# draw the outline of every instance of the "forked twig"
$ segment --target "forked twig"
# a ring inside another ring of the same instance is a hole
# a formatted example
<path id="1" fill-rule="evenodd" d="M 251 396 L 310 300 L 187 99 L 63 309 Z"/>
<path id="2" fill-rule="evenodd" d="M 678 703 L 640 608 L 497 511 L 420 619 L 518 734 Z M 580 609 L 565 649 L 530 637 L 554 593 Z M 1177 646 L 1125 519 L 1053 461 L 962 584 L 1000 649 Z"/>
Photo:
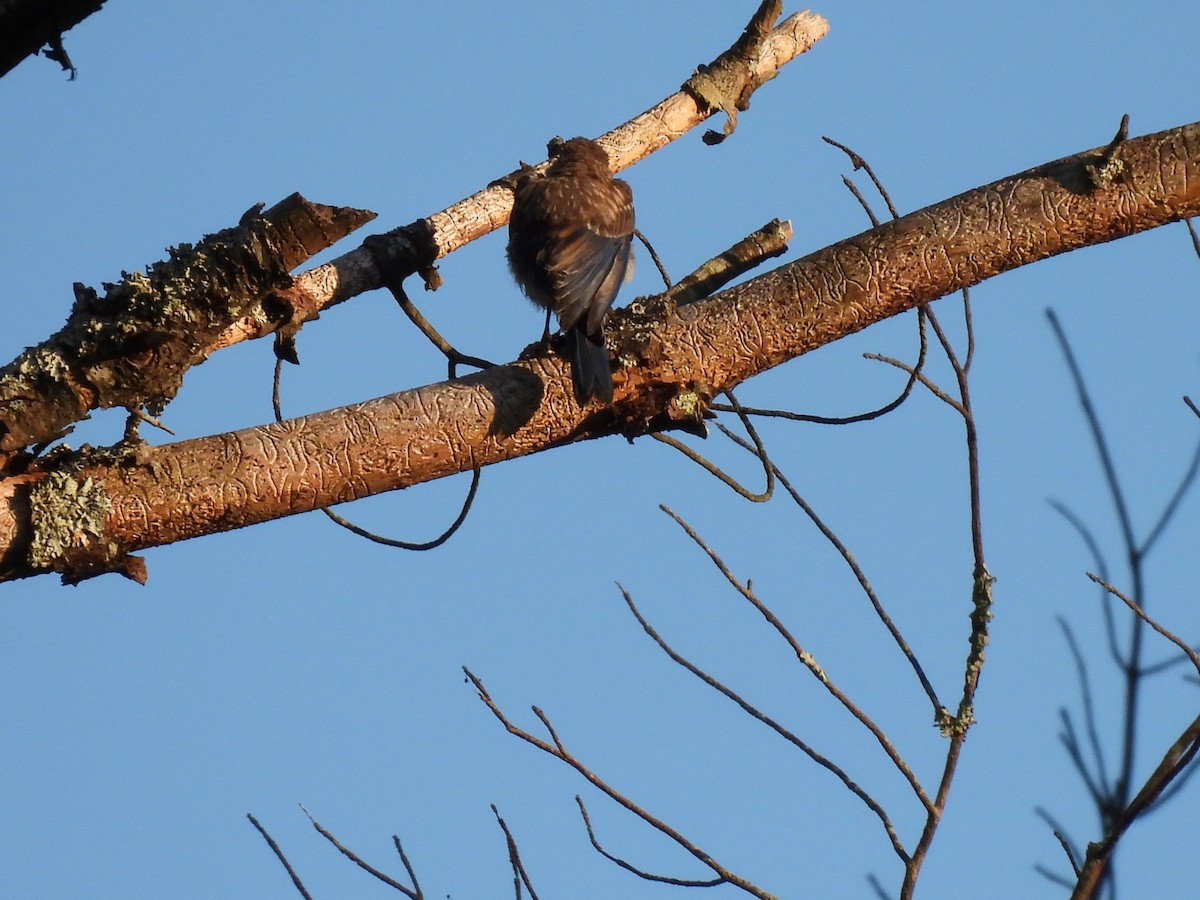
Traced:
<path id="1" fill-rule="evenodd" d="M 513 723 L 493 700 L 480 679 L 464 666 L 463 671 L 475 688 L 480 699 L 509 733 L 559 759 L 575 770 L 600 791 L 638 818 L 670 839 L 717 875 L 721 882 L 731 884 L 762 900 L 778 900 L 774 896 L 728 869 L 677 830 L 648 812 L 618 791 L 584 765 L 581 761 L 568 751 L 547 716 L 535 705 L 532 710 L 550 736 L 550 742 L 538 737 Z"/>
<path id="2" fill-rule="evenodd" d="M 936 692 L 910 646 L 883 606 L 869 580 L 853 555 L 832 529 L 820 517 L 778 467 L 773 467 L 776 480 L 785 488 L 793 500 L 843 559 L 852 572 L 876 614 L 909 664 L 933 707 L 935 719 L 939 721 L 948 713 L 940 701 Z M 730 435 L 731 439 L 740 444 L 744 449 L 752 450 L 747 444 L 735 435 Z"/>
<path id="3" fill-rule="evenodd" d="M 1058 711 L 1067 731 L 1060 738 L 1072 760 L 1094 802 L 1099 806 L 1103 803 L 1103 798 L 1109 795 L 1111 788 L 1108 778 L 1108 768 L 1099 737 L 1089 674 L 1084 656 L 1066 619 L 1058 615 L 1057 620 L 1076 666 L 1084 712 L 1085 726 L 1095 768 L 1095 779 L 1085 764 L 1067 711 L 1064 707 Z"/>
<path id="4" fill-rule="evenodd" d="M 766 502 L 772 497 L 774 489 L 774 470 L 761 439 L 748 416 L 737 401 L 731 390 L 725 390 L 725 394 L 731 402 L 729 409 L 736 412 L 754 443 L 753 447 L 750 451 L 759 459 L 764 471 L 766 483 L 763 493 L 754 493 L 713 463 L 693 449 L 672 436 L 653 432 L 651 437 L 677 450 L 746 499 L 757 503 Z M 745 445 L 731 432 L 722 426 L 718 425 L 719 430 L 729 438 Z"/>
<path id="5" fill-rule="evenodd" d="M 586 808 L 581 797 L 577 794 L 575 799 L 579 807 L 591 844 L 596 851 L 619 867 L 645 880 L 686 887 L 709 887 L 718 886 L 725 883 L 723 879 L 719 878 L 708 880 L 690 880 L 661 875 L 649 872 L 636 867 L 627 861 L 607 851 L 597 840 Z"/>
<path id="6" fill-rule="evenodd" d="M 538 897 L 520 857 L 516 841 L 506 823 L 499 813 L 495 804 L 491 804 L 490 807 L 505 837 L 507 850 L 514 877 L 514 889 L 516 900 L 521 900 L 521 890 L 523 885 L 530 895 L 531 900 L 538 900 Z"/>
<path id="7" fill-rule="evenodd" d="M 833 774 L 878 817 L 895 851 L 902 862 L 908 863 L 909 857 L 889 817 L 881 805 L 840 767 L 781 724 L 751 704 L 723 683 L 688 660 L 671 647 L 644 617 L 626 590 L 620 587 L 623 597 L 630 610 L 648 636 L 675 662 L 709 686 L 734 702 L 748 715 L 764 724 L 801 751 L 815 763 Z M 798 646 L 784 628 L 783 633 L 804 666 L 863 724 L 874 734 L 899 770 L 910 782 L 919 799 L 927 805 L 928 801 L 914 775 L 883 733 L 831 682 L 812 656 Z M 751 601 L 762 613 L 763 606 L 755 598 Z M 748 589 L 744 589 L 743 596 L 751 594 Z"/>
<path id="8" fill-rule="evenodd" d="M 1200 748 L 1200 717 L 1196 717 L 1184 730 L 1168 750 L 1136 795 L 1122 808 L 1114 813 L 1102 839 L 1089 845 L 1073 897 L 1079 898 L 1092 897 L 1098 885 L 1103 882 L 1112 854 L 1121 838 L 1133 823 L 1142 817 L 1158 803 L 1167 789 L 1184 773 L 1190 775 L 1196 770 L 1193 763 Z M 1139 620 L 1180 648 L 1200 673 L 1200 656 L 1178 636 L 1163 627 L 1146 613 L 1136 601 L 1089 572 L 1090 578 L 1124 603 Z"/>
<path id="9" fill-rule="evenodd" d="M 412 900 L 423 900 L 423 896 L 413 874 L 411 866 L 405 860 L 405 866 L 413 880 L 413 889 L 409 888 L 367 863 L 351 850 L 343 845 L 335 836 L 314 819 L 302 803 L 300 807 L 316 831 L 337 849 L 344 856 L 362 869 L 389 886 L 399 891 Z M 398 838 L 394 838 L 398 850 L 400 846 Z M 404 859 L 403 851 L 400 856 Z"/>
<path id="10" fill-rule="evenodd" d="M 863 157 L 848 147 L 824 135 L 821 140 L 843 151 L 850 159 L 854 170 L 861 169 L 865 171 L 883 200 L 884 200 L 893 219 L 899 218 L 899 214 L 886 189 L 869 164 Z M 864 203 L 864 207 L 871 218 L 878 224 L 873 212 Z"/>
<path id="11" fill-rule="evenodd" d="M 909 783 L 914 793 L 928 812 L 932 812 L 933 806 L 916 776 L 883 732 L 829 677 L 813 656 L 804 649 L 774 612 L 761 601 L 748 586 L 736 578 L 723 561 L 685 521 L 665 505 L 660 505 L 660 509 L 675 521 L 684 531 L 706 554 L 732 587 L 745 598 L 786 642 L 798 659 L 846 711 L 870 732 L 897 769 Z M 639 614 L 626 593 L 626 601 L 648 634 L 675 660 L 691 670 L 691 666 L 675 656 Z M 906 862 L 909 858 L 898 841 L 883 811 L 872 806 L 873 811 L 881 816 L 897 851 Z M 710 676 L 695 669 L 694 674 L 707 681 Z M 713 687 L 726 692 L 714 682 Z M 867 796 L 860 794 L 861 799 L 869 801 Z M 832 770 L 832 764 L 821 763 Z"/>

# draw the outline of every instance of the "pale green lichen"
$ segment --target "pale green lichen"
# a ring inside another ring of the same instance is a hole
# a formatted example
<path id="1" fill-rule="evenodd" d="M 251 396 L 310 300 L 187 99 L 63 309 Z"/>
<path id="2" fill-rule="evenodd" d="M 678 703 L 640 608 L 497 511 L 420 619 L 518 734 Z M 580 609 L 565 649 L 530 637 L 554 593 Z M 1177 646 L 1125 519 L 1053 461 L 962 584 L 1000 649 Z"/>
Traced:
<path id="1" fill-rule="evenodd" d="M 76 472 L 58 471 L 48 475 L 32 488 L 30 495 L 33 536 L 29 552 L 29 564 L 35 568 L 62 570 L 71 551 L 94 541 L 103 535 L 105 521 L 114 508 L 106 491 L 89 477 L 79 482 Z"/>
<path id="2" fill-rule="evenodd" d="M 701 406 L 701 401 L 699 395 L 695 392 L 687 392 L 676 395 L 673 399 L 674 405 L 684 413 L 687 417 L 692 418 L 698 417 L 698 412 Z"/>

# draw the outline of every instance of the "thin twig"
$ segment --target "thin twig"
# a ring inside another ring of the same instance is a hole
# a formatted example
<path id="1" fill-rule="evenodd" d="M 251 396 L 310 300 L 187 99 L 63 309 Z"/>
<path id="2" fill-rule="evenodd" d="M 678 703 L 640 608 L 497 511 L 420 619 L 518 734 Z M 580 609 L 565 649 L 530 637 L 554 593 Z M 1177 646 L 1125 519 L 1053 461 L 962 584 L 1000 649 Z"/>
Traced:
<path id="1" fill-rule="evenodd" d="M 1133 550 L 1137 545 L 1133 531 L 1132 521 L 1124 494 L 1121 488 L 1112 456 L 1097 413 L 1088 391 L 1080 368 L 1065 333 L 1053 309 L 1047 309 L 1046 313 L 1076 389 L 1078 401 L 1087 421 L 1117 513 L 1118 521 L 1126 546 Z"/>
<path id="2" fill-rule="evenodd" d="M 926 362 L 928 344 L 926 332 L 926 306 L 919 306 L 917 310 L 919 341 L 919 352 L 917 362 L 908 370 L 909 376 L 904 387 L 897 397 L 877 409 L 845 417 L 831 417 L 780 410 L 771 410 L 745 407 L 741 409 L 748 415 L 782 418 L 789 420 L 828 425 L 843 425 L 854 424 L 875 419 L 887 414 L 899 407 L 910 395 Z M 715 411 L 732 411 L 732 407 L 714 403 L 709 407 Z M 872 357 L 868 354 L 863 354 L 867 359 Z"/>
<path id="3" fill-rule="evenodd" d="M 842 175 L 842 180 L 844 185 L 859 203 L 861 207 L 869 219 L 873 227 L 878 227 L 881 223 L 874 211 L 855 183 L 848 176 Z"/>
<path id="4" fill-rule="evenodd" d="M 1200 237 L 1194 227 L 1190 218 L 1184 218 L 1184 223 L 1190 235 L 1194 249 L 1198 258 L 1200 258 Z"/>
<path id="5" fill-rule="evenodd" d="M 385 546 L 414 551 L 425 551 L 437 548 L 451 538 L 465 521 L 472 507 L 481 478 L 481 468 L 475 467 L 472 471 L 471 483 L 466 497 L 457 517 L 443 533 L 428 542 L 408 542 L 383 536 L 356 525 L 328 508 L 321 508 L 328 518 L 345 529 L 359 536 Z"/>
<path id="6" fill-rule="evenodd" d="M 1086 575 L 1105 590 L 1122 601 L 1137 617 L 1148 625 L 1156 632 L 1179 647 L 1192 663 L 1200 675 L 1200 655 L 1178 636 L 1163 627 L 1154 619 L 1147 615 L 1139 604 L 1111 584 L 1103 580 L 1091 572 Z"/>
<path id="7" fill-rule="evenodd" d="M 589 815 L 581 797 L 577 794 L 575 799 L 580 810 L 590 842 L 596 851 L 619 867 L 645 880 L 685 887 L 709 887 L 718 886 L 726 882 L 720 878 L 701 881 L 683 879 L 651 873 L 636 867 L 627 861 L 607 851 L 598 841 L 595 835 Z"/>
<path id="8" fill-rule="evenodd" d="M 924 386 L 940 400 L 948 405 L 961 415 L 966 413 L 961 403 L 951 397 L 941 388 L 913 367 L 899 360 L 876 353 L 866 353 L 863 358 L 879 361 L 891 365 L 904 371 L 915 377 Z"/>
<path id="9" fill-rule="evenodd" d="M 815 763 L 833 774 L 878 817 L 898 857 L 907 864 L 909 857 L 889 817 L 881 805 L 839 766 L 781 724 L 751 704 L 723 683 L 688 660 L 671 647 L 644 617 L 626 590 L 619 586 L 626 603 L 645 632 L 672 660 L 698 678 L 708 686 L 730 699 L 748 715 L 764 724 L 805 754 Z M 919 783 L 884 735 L 832 684 L 816 662 L 808 653 L 795 647 L 802 662 L 826 687 L 831 689 L 847 708 L 875 734 L 894 763 L 910 781 L 919 797 L 924 800 Z"/>
<path id="10" fill-rule="evenodd" d="M 963 299 L 964 325 L 967 343 L 967 349 L 962 366 L 963 373 L 969 374 L 974 357 L 976 345 L 973 321 L 972 306 L 970 300 L 970 288 L 965 286 L 962 290 Z"/>
<path id="11" fill-rule="evenodd" d="M 406 871 L 413 886 L 413 889 L 416 894 L 423 896 L 414 868 L 402 847 L 400 839 L 394 834 L 392 838 L 400 859 Z"/>
<path id="12" fill-rule="evenodd" d="M 453 536 L 465 521 L 475 499 L 481 476 L 481 469 L 477 466 L 472 469 L 472 480 L 466 497 L 458 515 L 448 528 L 437 537 L 427 542 L 409 542 L 383 536 L 363 528 L 325 507 L 319 509 L 334 523 L 359 536 L 380 544 L 400 549 L 415 551 L 426 551 L 439 547 Z M 283 360 L 277 358 L 275 363 L 272 396 L 273 413 L 277 422 L 283 421 L 280 392 L 281 374 Z"/>
<path id="13" fill-rule="evenodd" d="M 1066 335 L 1054 311 L 1048 308 L 1046 314 L 1066 363 L 1093 441 L 1117 516 L 1135 598 L 1144 599 L 1142 562 L 1128 506 L 1105 435 L 1082 373 Z M 1122 671 L 1124 678 L 1123 722 L 1120 764 L 1107 802 L 1098 809 L 1103 819 L 1107 820 L 1112 811 L 1124 808 L 1128 803 L 1135 766 L 1137 728 L 1139 717 L 1143 636 L 1143 621 L 1136 616 L 1132 621 Z M 1106 858 L 1103 868 L 1107 869 L 1110 861 Z M 1101 874 L 1096 877 L 1102 881 L 1105 876 Z"/>
<path id="14" fill-rule="evenodd" d="M 495 364 L 481 358 L 463 354 L 451 345 L 422 314 L 408 296 L 401 282 L 394 281 L 385 285 L 392 294 L 397 303 L 409 319 L 446 358 L 448 378 L 452 380 L 457 378 L 457 366 L 466 365 L 479 369 L 495 368 Z"/>
<path id="15" fill-rule="evenodd" d="M 1056 617 L 1076 666 L 1084 712 L 1085 726 L 1095 765 L 1097 783 L 1093 784 L 1087 768 L 1084 764 L 1080 754 L 1076 757 L 1076 766 L 1093 796 L 1093 800 L 1100 804 L 1102 797 L 1109 796 L 1111 789 L 1107 773 L 1107 766 L 1099 737 L 1089 674 L 1084 656 L 1066 619 L 1060 615 Z M 1060 709 L 1060 714 L 1065 717 L 1067 712 Z M 1071 748 L 1068 744 L 1068 752 L 1071 753 Z M 1064 738 L 1064 745 L 1068 741 Z"/>
<path id="16" fill-rule="evenodd" d="M 575 770 L 600 791 L 641 820 L 669 838 L 716 874 L 725 882 L 738 887 L 761 900 L 778 900 L 775 896 L 759 888 L 719 863 L 709 854 L 672 827 L 643 809 L 598 776 L 567 750 L 546 715 L 537 707 L 531 708 L 552 738 L 549 743 L 516 725 L 507 717 L 491 697 L 480 679 L 464 666 L 463 671 L 475 688 L 480 699 L 509 733 L 559 759 Z"/>
<path id="17" fill-rule="evenodd" d="M 898 218 L 899 214 L 882 182 L 876 176 L 873 170 L 866 160 L 857 153 L 846 146 L 824 135 L 822 140 L 846 153 L 850 157 L 854 170 L 863 169 L 867 174 L 884 200 L 893 219 Z"/>
<path id="18" fill-rule="evenodd" d="M 725 396 L 731 400 L 730 409 L 736 412 L 754 443 L 752 453 L 759 459 L 764 471 L 766 483 L 763 493 L 754 493 L 692 448 L 672 436 L 653 432 L 651 437 L 676 449 L 746 499 L 756 503 L 767 502 L 772 497 L 774 490 L 774 477 L 773 468 L 762 441 L 748 416 L 737 401 L 731 390 L 725 390 Z M 719 424 L 718 429 L 730 439 L 743 443 L 731 432 Z"/>
<path id="19" fill-rule="evenodd" d="M 521 900 L 521 885 L 523 884 L 530 896 L 531 900 L 539 900 L 521 860 L 516 841 L 506 823 L 499 813 L 495 804 L 491 804 L 491 809 L 505 837 L 507 849 L 514 876 L 514 888 L 517 900 Z"/>
<path id="20" fill-rule="evenodd" d="M 1066 853 L 1068 859 L 1075 874 L 1075 880 L 1068 879 L 1054 872 L 1044 865 L 1036 864 L 1033 868 L 1045 878 L 1055 884 L 1068 889 L 1073 889 L 1079 876 L 1078 855 L 1064 827 L 1044 808 L 1039 806 L 1034 809 L 1035 814 L 1045 822 Z"/>
<path id="21" fill-rule="evenodd" d="M 869 885 L 872 889 L 876 897 L 880 900 L 893 900 L 892 896 L 886 891 L 877 876 L 873 873 L 868 873 L 866 877 Z"/>
<path id="22" fill-rule="evenodd" d="M 666 289 L 669 290 L 672 286 L 672 282 L 664 266 L 651 243 L 640 229 L 635 229 L 633 233 L 645 247 L 662 278 Z"/>
<path id="23" fill-rule="evenodd" d="M 1080 869 L 1074 853 L 1066 838 L 1062 832 L 1056 830 L 1053 833 L 1067 856 L 1075 876 L 1078 877 L 1080 873 Z"/>
<path id="24" fill-rule="evenodd" d="M 1104 809 L 1107 804 L 1109 795 L 1103 792 L 1092 776 L 1087 766 L 1069 710 L 1064 707 L 1059 709 L 1059 716 L 1063 729 L 1059 736 L 1063 746 L 1084 783 L 1090 797 L 1098 809 Z"/>
<path id="25" fill-rule="evenodd" d="M 415 890 L 409 888 L 367 863 L 351 850 L 343 845 L 338 839 L 318 822 L 314 818 L 304 805 L 300 803 L 300 807 L 316 831 L 337 849 L 341 854 L 367 872 L 389 886 L 399 891 L 412 900 L 423 900 L 419 889 Z"/>
<path id="26" fill-rule="evenodd" d="M 265 829 L 252 814 L 247 813 L 247 817 L 251 824 L 255 827 L 284 867 L 298 891 L 305 900 L 312 900 L 311 896 L 274 839 Z"/>
<path id="27" fill-rule="evenodd" d="M 1200 443 L 1198 443 L 1188 468 L 1185 472 L 1172 496 L 1168 502 L 1158 520 L 1153 527 L 1138 549 L 1138 558 L 1144 558 L 1152 548 L 1171 520 L 1187 492 L 1191 487 L 1200 469 Z"/>
<path id="28" fill-rule="evenodd" d="M 748 601 L 785 641 L 801 663 L 843 707 L 873 735 L 893 764 L 909 783 L 915 794 L 927 811 L 932 809 L 929 799 L 918 779 L 880 728 L 834 683 L 812 655 L 801 646 L 781 620 L 754 593 L 747 584 L 742 583 L 733 575 L 724 562 L 685 521 L 669 508 L 660 504 L 660 509 L 675 521 L 706 554 L 732 587 Z M 646 631 L 671 657 L 707 682 L 710 677 L 673 653 L 639 614 L 627 593 L 622 589 L 627 603 Z M 871 806 L 885 822 L 898 853 L 907 861 L 905 854 L 881 809 Z M 710 685 L 726 693 L 721 687 L 714 683 Z M 832 763 L 825 766 L 833 771 Z M 862 798 L 869 801 L 865 793 Z"/>
<path id="29" fill-rule="evenodd" d="M 1097 541 L 1089 528 L 1073 511 L 1057 500 L 1049 499 L 1048 504 L 1071 524 L 1084 542 L 1092 557 L 1093 563 L 1104 579 L 1108 581 L 1107 564 Z M 1126 665 L 1117 643 L 1116 625 L 1112 610 L 1112 603 L 1107 599 L 1101 608 L 1103 613 L 1110 654 L 1117 668 L 1122 668 Z"/>
<path id="30" fill-rule="evenodd" d="M 933 708 L 935 721 L 940 721 L 947 713 L 931 683 L 910 646 L 883 606 L 869 580 L 853 555 L 832 529 L 820 517 L 778 467 L 774 467 L 775 477 L 788 493 L 796 504 L 839 554 L 850 569 L 878 617 L 913 670 Z M 734 435 L 735 441 L 743 444 L 744 450 L 749 448 Z"/>

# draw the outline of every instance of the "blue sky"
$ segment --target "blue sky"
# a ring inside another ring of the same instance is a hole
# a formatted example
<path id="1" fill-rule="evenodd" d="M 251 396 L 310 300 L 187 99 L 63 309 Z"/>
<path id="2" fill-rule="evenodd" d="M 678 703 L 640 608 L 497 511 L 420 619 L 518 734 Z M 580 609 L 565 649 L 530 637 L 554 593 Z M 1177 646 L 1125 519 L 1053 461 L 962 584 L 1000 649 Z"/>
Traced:
<path id="1" fill-rule="evenodd" d="M 572 771 L 503 733 L 461 677 L 467 664 L 513 717 L 533 729 L 536 703 L 595 770 L 744 876 L 781 896 L 868 897 L 867 872 L 896 887 L 901 871 L 873 817 L 829 778 L 662 656 L 623 608 L 618 580 L 672 644 L 763 706 L 848 770 L 888 808 L 911 847 L 919 811 L 876 748 L 828 699 L 656 504 L 683 515 L 784 620 L 839 684 L 876 718 L 931 787 L 944 749 L 918 687 L 830 549 L 786 499 L 751 507 L 658 442 L 611 439 L 493 466 L 462 532 L 431 554 L 390 551 L 346 534 L 317 513 L 150 551 L 145 588 L 111 576 L 68 590 L 49 578 L 0 586 L 0 884 L 6 897 L 294 897 L 294 888 L 243 816 L 252 811 L 280 842 L 316 897 L 396 896 L 351 868 L 309 828 L 299 803 L 366 858 L 399 875 L 389 836 L 400 834 L 429 897 L 496 897 L 511 889 L 504 844 L 487 805 L 499 805 L 542 897 L 665 897 L 679 890 L 637 882 L 588 847 L 572 797 L 582 792 L 605 844 L 643 867 L 689 878 L 705 875 L 689 858 L 597 795 Z M 61 326 L 75 280 L 95 285 L 163 257 L 164 248 L 232 224 L 248 206 L 299 191 L 316 201 L 374 209 L 380 231 L 437 211 L 543 152 L 549 136 L 598 135 L 655 103 L 738 35 L 755 2 L 461 3 L 319 2 L 171 4 L 115 0 L 66 37 L 80 77 L 72 84 L 47 61 L 27 61 L 0 82 L 5 138 L 0 144 L 0 357 L 7 360 Z M 1067 616 L 1090 656 L 1103 734 L 1116 736 L 1120 686 L 1105 657 L 1090 556 L 1046 500 L 1063 500 L 1093 527 L 1121 583 L 1118 528 L 1044 309 L 1058 311 L 1089 379 L 1143 535 L 1192 455 L 1200 425 L 1179 398 L 1199 395 L 1200 267 L 1181 224 L 1007 273 L 973 292 L 978 351 L 972 389 L 981 433 L 985 541 L 998 599 L 988 665 L 952 799 L 921 880 L 925 897 L 1061 897 L 1032 867 L 1064 863 L 1033 807 L 1048 806 L 1080 842 L 1098 836 L 1084 793 L 1056 740 L 1058 707 L 1077 702 L 1074 671 L 1054 618 Z M 1109 139 L 1126 111 L 1135 135 L 1195 121 L 1195 3 L 828 4 L 830 36 L 759 91 L 730 141 L 708 149 L 694 133 L 628 171 L 641 225 L 676 278 L 774 216 L 793 220 L 795 257 L 864 229 L 866 219 L 839 179 L 850 167 L 823 134 L 867 156 L 904 212 Z M 945 699 L 956 697 L 966 643 L 970 572 L 961 423 L 921 392 L 888 419 L 847 428 L 762 424 L 770 454 L 854 552 Z M 340 306 L 304 328 L 282 391 L 289 415 L 325 409 L 440 379 L 445 366 L 380 291 Z M 907 315 L 790 363 L 743 386 L 739 400 L 835 416 L 890 400 L 903 378 L 862 353 L 914 357 L 915 321 Z M 510 281 L 497 233 L 442 261 L 443 289 L 417 302 L 464 351 L 509 359 L 540 333 L 540 317 Z M 181 440 L 269 421 L 272 348 L 263 340 L 222 352 L 193 372 L 164 418 Z M 1119 865 L 1127 896 L 1183 896 L 1198 880 L 1196 786 L 1130 834 Z M 1150 559 L 1148 605 L 1183 637 L 1200 634 L 1193 573 L 1200 503 L 1193 495 Z M 407 540 L 429 539 L 454 517 L 468 482 L 463 476 L 338 510 L 364 525 Z M 1195 712 L 1195 689 L 1177 668 L 1148 686 L 1139 771 L 1144 774 Z M 68 440 L 103 445 L 120 437 L 121 415 L 99 413 Z M 760 476 L 745 456 L 716 437 L 699 448 L 753 482 Z M 646 259 L 618 303 L 656 288 Z M 957 335 L 957 300 L 936 307 Z"/>

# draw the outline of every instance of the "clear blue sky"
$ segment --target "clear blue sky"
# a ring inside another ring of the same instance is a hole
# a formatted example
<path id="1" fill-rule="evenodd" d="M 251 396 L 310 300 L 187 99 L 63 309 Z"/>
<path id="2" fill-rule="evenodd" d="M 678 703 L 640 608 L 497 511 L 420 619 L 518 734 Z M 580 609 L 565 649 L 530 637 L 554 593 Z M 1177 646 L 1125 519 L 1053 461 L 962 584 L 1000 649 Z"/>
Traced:
<path id="1" fill-rule="evenodd" d="M 885 727 L 932 790 L 944 748 L 918 687 L 829 548 L 786 500 L 751 507 L 659 443 L 611 438 L 486 470 L 474 512 L 460 533 L 439 551 L 416 555 L 369 545 L 313 514 L 151 551 L 145 588 L 111 575 L 68 590 L 49 578 L 0 586 L 0 895 L 16 898 L 297 897 L 244 814 L 253 811 L 276 836 L 316 897 L 396 896 L 347 864 L 309 828 L 298 802 L 368 859 L 399 874 L 389 836 L 401 835 L 429 897 L 501 897 L 512 888 L 502 839 L 487 804 L 500 806 L 543 898 L 667 897 L 678 892 L 621 873 L 588 847 L 572 798 L 581 791 L 607 846 L 647 869 L 703 878 L 695 863 L 599 796 L 567 768 L 505 734 L 462 681 L 468 664 L 514 717 L 534 728 L 530 704 L 542 706 L 584 761 L 738 872 L 783 897 L 869 897 L 868 871 L 895 888 L 901 871 L 874 819 L 836 783 L 662 656 L 623 608 L 618 580 L 673 643 L 834 758 L 887 806 L 910 847 L 920 824 L 917 807 L 871 741 L 845 718 L 656 504 L 666 503 L 691 522 L 776 611 L 838 682 Z M 176 4 L 113 0 L 66 38 L 80 77 L 70 84 L 51 62 L 30 60 L 0 81 L 0 357 L 7 360 L 61 326 L 74 282 L 107 282 L 295 190 L 321 202 L 373 208 L 381 231 L 439 210 L 543 152 L 549 136 L 602 133 L 659 100 L 737 37 L 755 1 L 404 4 L 382 1 Z M 1086 369 L 1143 534 L 1187 463 L 1200 428 L 1179 397 L 1199 397 L 1200 269 L 1182 225 L 1007 273 L 975 290 L 975 399 L 982 438 L 986 556 L 997 579 L 993 644 L 951 804 L 923 876 L 922 897 L 1058 897 L 1032 865 L 1065 863 L 1033 807 L 1047 805 L 1080 842 L 1098 836 L 1084 793 L 1056 739 L 1058 706 L 1077 703 L 1074 673 L 1054 617 L 1068 616 L 1091 660 L 1105 742 L 1116 736 L 1118 683 L 1105 656 L 1089 555 L 1046 501 L 1058 497 L 1093 526 L 1122 582 L 1116 526 L 1044 309 L 1058 310 Z M 828 134 L 867 156 L 904 212 L 1109 139 L 1126 111 L 1136 135 L 1196 120 L 1195 52 L 1200 33 L 1194 0 L 1146 3 L 829 3 L 830 36 L 757 93 L 734 138 L 715 150 L 692 134 L 629 171 L 641 224 L 676 277 L 775 216 L 794 221 L 793 257 L 864 229 L 865 217 L 839 181 L 848 161 L 819 138 Z M 947 701 L 960 687 L 971 583 L 961 425 L 943 405 L 922 393 L 886 420 L 848 428 L 763 424 L 770 453 L 853 550 Z M 444 366 L 382 292 L 347 302 L 304 329 L 283 389 L 289 415 L 320 410 L 440 379 Z M 847 415 L 890 399 L 903 378 L 860 354 L 914 355 L 915 322 L 906 315 L 766 374 L 741 389 L 741 402 Z M 508 359 L 539 334 L 540 317 L 510 282 L 498 233 L 443 261 L 444 288 L 421 306 L 466 352 Z M 269 421 L 271 345 L 266 340 L 224 351 L 192 373 L 165 418 L 181 440 Z M 1200 878 L 1196 785 L 1129 835 L 1120 870 L 1127 897 L 1187 896 Z M 1150 607 L 1186 638 L 1200 635 L 1194 575 L 1200 498 L 1192 496 L 1151 560 Z M 404 539 L 428 539 L 453 518 L 468 483 L 463 476 L 340 510 L 363 524 Z M 1177 668 L 1148 688 L 1141 774 L 1195 713 L 1195 689 Z M 122 416 L 107 412 L 69 439 L 100 444 L 119 438 Z M 755 466 L 718 438 L 700 448 L 754 482 Z M 656 287 L 646 259 L 619 303 Z M 937 305 L 953 326 L 956 300 Z"/>

